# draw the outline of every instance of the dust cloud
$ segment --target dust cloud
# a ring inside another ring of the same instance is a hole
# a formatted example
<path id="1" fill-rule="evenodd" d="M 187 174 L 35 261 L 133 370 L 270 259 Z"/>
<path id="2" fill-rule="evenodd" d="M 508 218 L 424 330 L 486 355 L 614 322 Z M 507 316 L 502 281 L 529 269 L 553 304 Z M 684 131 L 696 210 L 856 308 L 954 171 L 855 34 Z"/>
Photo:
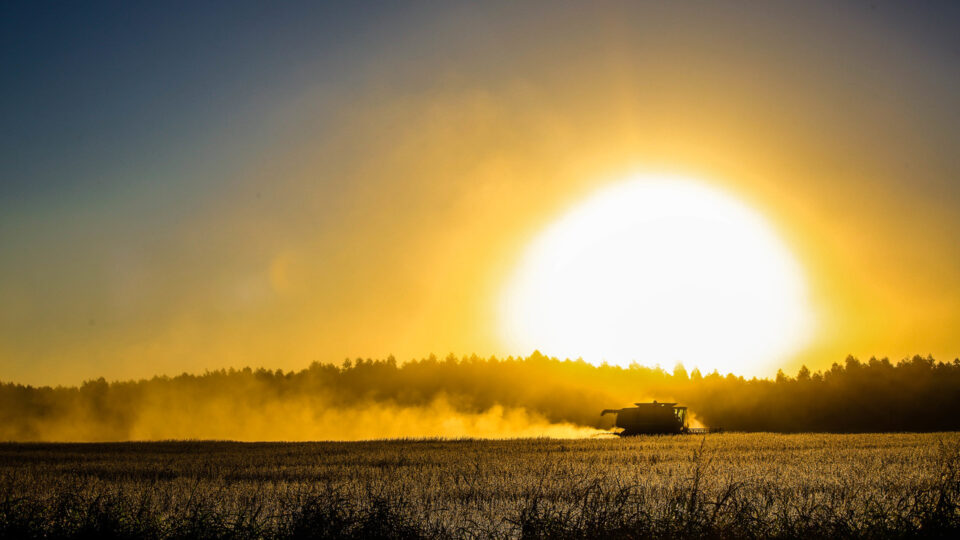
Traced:
<path id="1" fill-rule="evenodd" d="M 287 441 L 330 440 L 361 440 L 387 438 L 508 438 L 531 437 L 576 438 L 592 436 L 603 431 L 567 423 L 551 423 L 539 415 L 520 408 L 507 408 L 497 405 L 478 413 L 458 411 L 452 407 L 446 398 L 441 396 L 426 406 L 404 407 L 389 403 L 368 403 L 347 407 L 327 407 L 305 400 L 279 400 L 251 405 L 218 400 L 151 408 L 141 411 L 130 429 L 128 438 L 132 440 L 183 439 L 226 439 L 246 441 L 278 440 Z"/>
<path id="2" fill-rule="evenodd" d="M 234 370 L 130 382 L 89 381 L 78 387 L 37 388 L 0 383 L 0 441 L 70 441 L 83 442 L 184 439 L 259 441 L 359 440 L 391 438 L 515 438 L 528 437 L 581 438 L 609 432 L 563 418 L 548 418 L 543 411 L 493 395 L 481 396 L 460 391 L 451 394 L 441 387 L 427 391 L 412 384 L 398 386 L 400 391 L 385 392 L 383 386 L 391 380 L 387 373 L 368 373 L 374 377 L 351 378 L 381 369 L 397 370 L 394 366 L 372 365 L 343 369 L 327 366 L 286 374 L 264 370 Z"/>

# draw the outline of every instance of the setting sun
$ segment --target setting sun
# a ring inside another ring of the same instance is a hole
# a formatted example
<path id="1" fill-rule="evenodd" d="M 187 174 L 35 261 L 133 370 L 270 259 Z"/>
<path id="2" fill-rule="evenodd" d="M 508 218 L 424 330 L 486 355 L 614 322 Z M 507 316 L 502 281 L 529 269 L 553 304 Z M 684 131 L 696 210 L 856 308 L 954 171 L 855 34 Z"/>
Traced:
<path id="1" fill-rule="evenodd" d="M 626 365 L 633 361 L 670 367 L 677 362 L 706 371 L 718 370 L 755 374 L 772 367 L 806 343 L 812 332 L 813 318 L 800 265 L 760 213 L 708 184 L 683 178 L 639 175 L 603 189 L 561 216 L 534 240 L 505 290 L 502 307 L 502 329 L 508 341 L 525 352 L 539 347 L 546 354 Z"/>

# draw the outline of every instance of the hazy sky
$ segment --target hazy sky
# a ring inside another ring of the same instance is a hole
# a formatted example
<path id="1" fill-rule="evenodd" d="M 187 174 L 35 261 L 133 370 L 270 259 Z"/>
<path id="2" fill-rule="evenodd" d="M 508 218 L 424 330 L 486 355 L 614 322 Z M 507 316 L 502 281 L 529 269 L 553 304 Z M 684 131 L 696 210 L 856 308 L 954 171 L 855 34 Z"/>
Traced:
<path id="1" fill-rule="evenodd" d="M 92 5 L 30 2 L 0 6 L 0 381 L 70 383 L 102 375 L 113 379 L 248 365 L 288 369 L 346 357 L 425 356 L 431 353 L 528 354 L 507 348 L 496 330 L 497 297 L 529 240 L 573 203 L 631 171 L 668 171 L 701 178 L 748 202 L 773 224 L 805 269 L 819 323 L 816 338 L 785 367 L 826 367 L 846 356 L 928 354 L 947 360 L 960 355 L 960 33 L 960 5 L 955 3 L 815 2 L 605 2 L 277 5 L 249 2 Z"/>

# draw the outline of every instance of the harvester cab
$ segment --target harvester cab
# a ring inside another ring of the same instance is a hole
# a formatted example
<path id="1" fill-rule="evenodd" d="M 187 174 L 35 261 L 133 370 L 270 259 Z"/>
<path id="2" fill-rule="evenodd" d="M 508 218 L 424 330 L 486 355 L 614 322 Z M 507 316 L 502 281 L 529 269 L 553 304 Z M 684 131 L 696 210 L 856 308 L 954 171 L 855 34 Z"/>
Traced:
<path id="1" fill-rule="evenodd" d="M 615 426 L 622 429 L 619 436 L 628 436 L 646 434 L 678 434 L 690 432 L 687 419 L 687 408 L 680 406 L 675 403 L 662 403 L 655 401 L 649 403 L 634 403 L 635 407 L 631 407 L 620 409 L 607 409 L 602 411 L 601 416 L 611 413 L 616 414 Z"/>

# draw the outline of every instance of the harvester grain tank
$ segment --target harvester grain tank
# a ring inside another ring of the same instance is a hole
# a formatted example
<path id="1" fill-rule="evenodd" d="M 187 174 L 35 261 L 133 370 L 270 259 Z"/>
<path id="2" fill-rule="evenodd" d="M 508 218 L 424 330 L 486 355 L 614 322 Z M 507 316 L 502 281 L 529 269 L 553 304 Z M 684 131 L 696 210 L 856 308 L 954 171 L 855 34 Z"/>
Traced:
<path id="1" fill-rule="evenodd" d="M 655 401 L 651 403 L 634 403 L 635 407 L 631 407 L 620 409 L 607 409 L 602 411 L 601 416 L 611 413 L 616 414 L 615 426 L 622 429 L 619 436 L 627 436 L 647 434 L 678 434 L 691 432 L 687 420 L 687 408 L 680 406 L 676 403 L 662 403 Z"/>

